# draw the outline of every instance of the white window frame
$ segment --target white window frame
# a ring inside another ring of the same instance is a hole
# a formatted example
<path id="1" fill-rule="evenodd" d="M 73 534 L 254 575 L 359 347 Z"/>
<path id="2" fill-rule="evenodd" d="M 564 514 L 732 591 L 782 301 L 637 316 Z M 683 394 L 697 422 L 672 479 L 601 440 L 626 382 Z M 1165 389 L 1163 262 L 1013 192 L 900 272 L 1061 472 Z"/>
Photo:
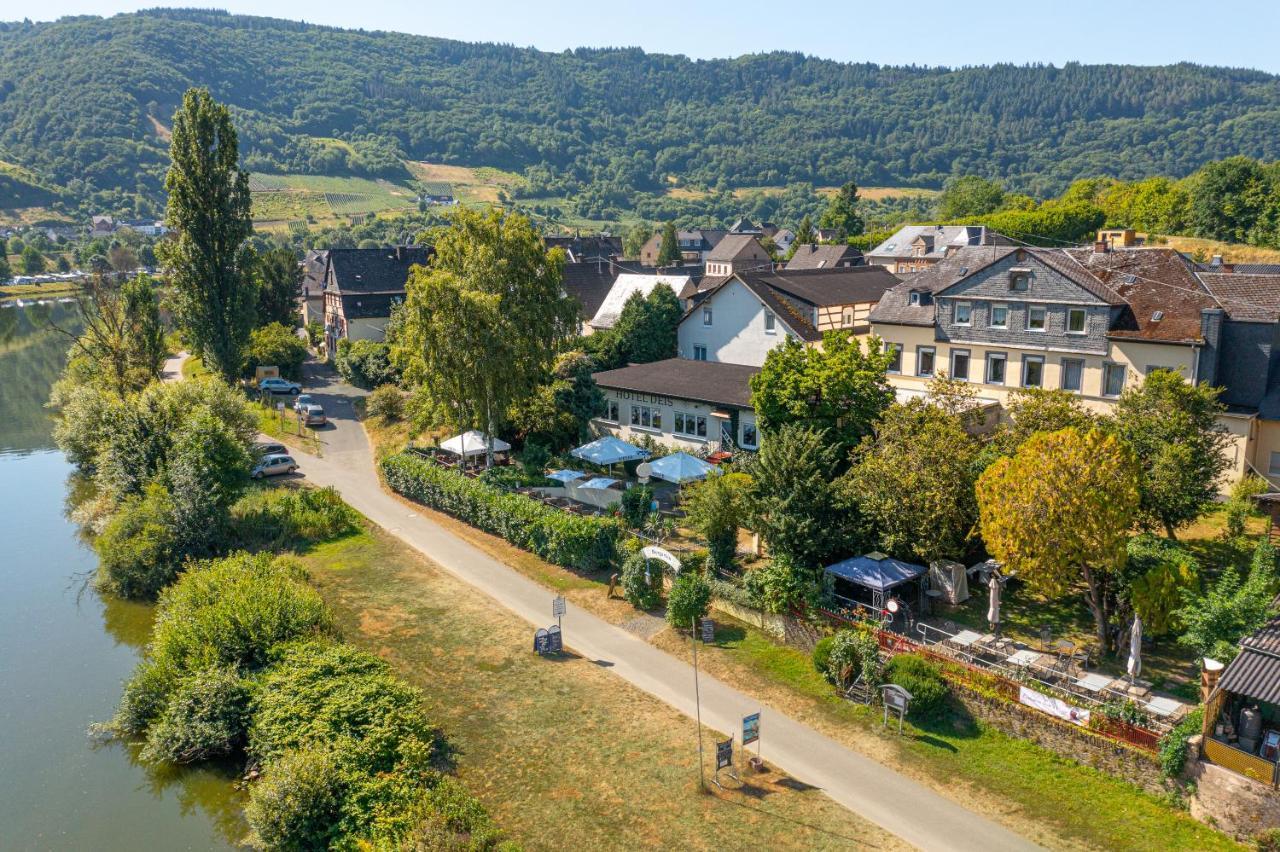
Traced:
<path id="1" fill-rule="evenodd" d="M 702 308 L 702 323 L 704 327 L 711 327 L 713 324 L 713 312 L 710 306 Z"/>
<path id="2" fill-rule="evenodd" d="M 776 334 L 776 318 L 774 313 L 770 310 L 766 310 L 764 316 L 764 329 L 766 334 Z"/>
<path id="3" fill-rule="evenodd" d="M 1047 328 L 1047 317 L 1048 315 L 1047 306 L 1028 304 L 1026 308 L 1025 323 L 1025 330 L 1029 332 L 1038 333 L 1044 333 Z M 1032 316 L 1035 311 L 1039 311 L 1041 316 L 1041 326 L 1038 328 L 1032 326 Z"/>
<path id="4" fill-rule="evenodd" d="M 1008 357 L 1006 353 L 1000 352 L 987 352 L 984 364 L 984 376 L 986 384 L 1000 385 L 1003 386 L 1007 384 L 1008 378 L 1007 374 L 1008 362 Z M 1003 364 L 1002 369 L 1002 376 L 998 382 L 992 378 L 991 366 L 994 361 L 998 361 Z"/>
<path id="5" fill-rule="evenodd" d="M 1087 335 L 1088 313 L 1086 309 L 1082 308 L 1068 308 L 1064 330 L 1064 333 L 1070 335 Z M 1081 327 L 1078 331 L 1071 328 L 1073 314 L 1082 316 Z"/>
<path id="6" fill-rule="evenodd" d="M 605 398 L 605 410 L 600 419 L 613 424 L 619 423 L 620 411 L 620 406 L 618 400 Z"/>
<path id="7" fill-rule="evenodd" d="M 1023 355 L 1021 361 L 1022 361 L 1021 380 L 1020 386 L 1024 388 L 1043 388 L 1044 384 L 1044 377 L 1045 359 L 1043 356 L 1029 355 Z M 1028 375 L 1029 367 L 1034 364 L 1039 365 L 1039 382 L 1035 384 L 1028 383 Z"/>
<path id="8" fill-rule="evenodd" d="M 954 379 L 967 382 L 971 380 L 970 378 L 972 369 L 972 356 L 970 350 L 966 349 L 952 349 L 950 352 L 950 377 Z M 957 356 L 963 355 L 966 359 L 966 366 L 965 375 L 962 377 L 958 375 L 955 367 Z"/>
<path id="9" fill-rule="evenodd" d="M 954 303 L 953 316 L 953 324 L 957 326 L 968 327 L 972 327 L 973 309 L 973 303 L 966 300 L 964 301 L 958 301 Z M 967 311 L 967 317 L 962 322 L 959 318 L 961 306 L 965 307 Z"/>
<path id="10" fill-rule="evenodd" d="M 1123 364 L 1115 362 L 1104 362 L 1102 374 L 1102 382 L 1099 395 L 1110 398 L 1118 398 L 1123 392 L 1125 384 L 1127 380 L 1127 367 Z M 1108 391 L 1108 377 L 1115 368 L 1121 370 L 1121 379 L 1119 391 L 1112 393 Z"/>
<path id="11" fill-rule="evenodd" d="M 662 412 L 661 407 L 631 403 L 631 411 L 630 428 L 652 432 L 662 432 Z"/>
<path id="12" fill-rule="evenodd" d="M 991 328 L 1008 329 L 1009 309 L 1008 303 L 993 303 L 991 306 L 990 320 L 989 324 Z M 997 309 L 1002 309 L 1004 313 L 1004 321 L 998 324 L 995 320 L 995 314 Z"/>
<path id="13" fill-rule="evenodd" d="M 693 360 L 700 361 L 707 361 L 707 347 L 702 344 L 695 344 L 693 347 Z"/>
<path id="14" fill-rule="evenodd" d="M 916 377 L 931 378 L 935 376 L 937 371 L 937 358 L 936 347 L 932 346 L 917 346 L 916 355 Z M 922 371 L 922 356 L 927 353 L 929 356 L 931 367 L 928 373 Z"/>
<path id="15" fill-rule="evenodd" d="M 1060 389 L 1072 393 L 1082 393 L 1083 389 L 1083 381 L 1085 369 L 1085 363 L 1084 359 L 1078 358 L 1062 358 L 1060 361 Z M 1079 370 L 1078 377 L 1078 386 L 1074 388 L 1067 387 L 1068 364 L 1073 364 L 1078 365 Z"/>
<path id="16" fill-rule="evenodd" d="M 676 410 L 674 414 L 673 425 L 673 434 L 683 437 L 704 440 L 708 440 L 708 419 L 706 415 Z"/>
<path id="17" fill-rule="evenodd" d="M 890 374 L 902 374 L 903 345 L 899 343 L 884 342 L 884 350 L 887 352 L 894 352 L 896 356 L 896 368 L 892 360 L 888 366 L 886 372 Z"/>
<path id="18" fill-rule="evenodd" d="M 753 422 L 741 421 L 739 427 L 739 446 L 750 449 L 757 449 L 759 445 L 759 438 L 758 425 Z M 750 442 L 747 440 L 746 431 L 749 427 L 755 436 L 755 440 Z"/>

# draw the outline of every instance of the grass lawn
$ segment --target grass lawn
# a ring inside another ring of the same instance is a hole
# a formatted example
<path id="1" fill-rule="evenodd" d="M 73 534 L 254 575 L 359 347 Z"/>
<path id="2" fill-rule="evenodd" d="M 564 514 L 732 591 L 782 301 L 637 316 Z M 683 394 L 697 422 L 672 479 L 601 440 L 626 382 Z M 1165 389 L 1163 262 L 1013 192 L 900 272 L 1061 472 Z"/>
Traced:
<path id="1" fill-rule="evenodd" d="M 250 178 L 254 220 L 266 222 L 303 220 L 310 216 L 318 222 L 353 214 L 363 214 L 414 207 L 416 192 L 404 184 L 382 179 L 312 175 L 274 175 L 255 173 Z"/>
<path id="2" fill-rule="evenodd" d="M 699 794 L 693 724 L 668 707 L 584 659 L 543 660 L 530 653 L 531 628 L 380 530 L 374 530 L 316 547 L 303 557 L 346 639 L 379 654 L 427 693 L 428 711 L 454 745 L 460 778 L 484 803 L 509 836 L 528 849 L 596 848 L 799 849 L 905 848 L 902 843 L 832 802 L 817 790 L 794 784 L 776 772 L 750 778 L 750 788 Z"/>
<path id="3" fill-rule="evenodd" d="M 0 300 L 19 299 L 25 300 L 32 299 L 45 299 L 69 297 L 74 296 L 81 290 L 77 282 L 62 281 L 39 284 L 14 284 L 10 283 L 0 285 Z"/>
<path id="4" fill-rule="evenodd" d="M 270 405 L 259 402 L 254 406 L 259 418 L 259 431 L 289 446 L 296 446 L 316 456 L 322 456 L 323 441 L 317 431 L 309 427 L 301 426 L 291 407 L 292 402 L 285 402 L 286 407 L 283 416 L 274 408 L 274 404 L 284 399 L 280 397 Z"/>

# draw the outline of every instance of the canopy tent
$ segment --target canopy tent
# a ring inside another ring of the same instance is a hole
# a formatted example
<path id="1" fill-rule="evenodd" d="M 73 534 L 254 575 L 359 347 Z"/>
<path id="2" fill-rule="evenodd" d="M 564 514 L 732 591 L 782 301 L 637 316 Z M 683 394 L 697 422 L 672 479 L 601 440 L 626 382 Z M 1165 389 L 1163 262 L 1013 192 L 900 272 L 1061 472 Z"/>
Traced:
<path id="1" fill-rule="evenodd" d="M 566 469 L 561 469 L 548 474 L 546 478 L 558 481 L 562 483 L 567 483 L 582 478 L 587 475 L 584 472 Z"/>
<path id="2" fill-rule="evenodd" d="M 872 606 L 878 610 L 884 606 L 887 593 L 896 588 L 915 581 L 921 581 L 928 573 L 926 566 L 905 562 L 877 552 L 858 556 L 824 567 L 823 572 L 841 581 L 846 582 L 870 591 Z M 919 582 L 917 588 L 917 607 L 923 597 L 923 582 Z"/>
<path id="3" fill-rule="evenodd" d="M 650 463 L 650 476 L 659 479 L 678 484 L 688 481 L 704 479 L 718 469 L 714 466 L 703 460 L 684 452 L 678 452 L 659 459 Z"/>
<path id="4" fill-rule="evenodd" d="M 439 445 L 442 450 L 464 457 L 483 455 L 487 452 L 487 446 L 488 438 L 484 433 L 477 430 L 471 430 L 459 435 L 455 436 L 443 442 Z M 493 452 L 506 452 L 512 449 L 510 444 L 498 438 L 493 438 Z"/>
<path id="5" fill-rule="evenodd" d="M 590 489 L 607 489 L 612 485 L 617 483 L 619 480 L 608 477 L 595 477 L 583 483 L 577 484 L 577 488 Z"/>
<path id="6" fill-rule="evenodd" d="M 571 451 L 571 456 L 602 466 L 608 466 L 616 463 L 646 459 L 651 455 L 649 451 L 639 448 L 611 435 L 607 435 Z"/>

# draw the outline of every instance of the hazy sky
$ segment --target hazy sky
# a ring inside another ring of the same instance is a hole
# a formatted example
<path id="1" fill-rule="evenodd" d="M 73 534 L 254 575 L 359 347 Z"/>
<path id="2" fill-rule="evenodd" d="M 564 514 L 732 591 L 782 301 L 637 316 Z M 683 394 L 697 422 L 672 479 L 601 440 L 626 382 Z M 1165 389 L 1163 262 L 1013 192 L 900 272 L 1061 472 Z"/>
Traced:
<path id="1" fill-rule="evenodd" d="M 33 3 L 0 0 L 0 21 L 29 17 L 47 20 L 74 14 L 109 14 L 156 6 L 201 6 L 352 28 L 393 30 L 473 41 L 491 41 L 556 50 L 579 46 L 639 46 L 651 52 L 680 53 L 699 59 L 781 49 L 847 61 L 952 66 L 1008 62 L 1161 64 L 1181 61 L 1257 68 L 1280 73 L 1280 2 L 1276 0 L 1177 0 L 1102 3 L 1091 0 L 973 0 L 886 2 L 812 0 L 756 2 L 752 0 L 671 3 L 652 0 L 543 1 L 369 0 L 49 0 Z"/>

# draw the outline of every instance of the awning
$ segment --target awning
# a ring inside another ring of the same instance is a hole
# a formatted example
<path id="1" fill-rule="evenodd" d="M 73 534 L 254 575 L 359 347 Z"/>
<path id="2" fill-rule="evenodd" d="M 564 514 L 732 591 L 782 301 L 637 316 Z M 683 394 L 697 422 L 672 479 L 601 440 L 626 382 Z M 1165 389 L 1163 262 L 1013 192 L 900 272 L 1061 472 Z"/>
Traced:
<path id="1" fill-rule="evenodd" d="M 440 443 L 440 449 L 462 456 L 471 456 L 482 455 L 486 453 L 487 435 L 477 430 L 471 430 Z M 511 449 L 511 444 L 494 437 L 493 442 L 493 452 L 505 452 Z"/>
<path id="2" fill-rule="evenodd" d="M 575 486 L 583 489 L 606 489 L 620 481 L 609 477 L 596 477 Z"/>
<path id="3" fill-rule="evenodd" d="M 928 569 L 924 566 L 906 562 L 878 553 L 849 558 L 824 568 L 824 572 L 872 590 L 882 592 L 924 576 Z"/>
<path id="4" fill-rule="evenodd" d="M 1280 616 L 1272 619 L 1263 628 L 1241 641 L 1241 650 L 1238 656 L 1229 663 L 1219 679 L 1218 688 L 1258 701 L 1280 705 Z"/>
<path id="5" fill-rule="evenodd" d="M 571 456 L 604 466 L 622 462 L 633 461 L 647 458 L 651 455 L 649 451 L 639 448 L 611 435 L 607 435 L 571 451 Z"/>
<path id="6" fill-rule="evenodd" d="M 714 466 L 685 452 L 678 452 L 650 462 L 650 476 L 659 479 L 678 484 L 683 482 L 704 479 L 710 474 L 717 470 Z"/>
<path id="7" fill-rule="evenodd" d="M 565 469 L 563 469 L 547 474 L 547 478 L 565 483 L 582 478 L 587 475 L 583 472 Z"/>

